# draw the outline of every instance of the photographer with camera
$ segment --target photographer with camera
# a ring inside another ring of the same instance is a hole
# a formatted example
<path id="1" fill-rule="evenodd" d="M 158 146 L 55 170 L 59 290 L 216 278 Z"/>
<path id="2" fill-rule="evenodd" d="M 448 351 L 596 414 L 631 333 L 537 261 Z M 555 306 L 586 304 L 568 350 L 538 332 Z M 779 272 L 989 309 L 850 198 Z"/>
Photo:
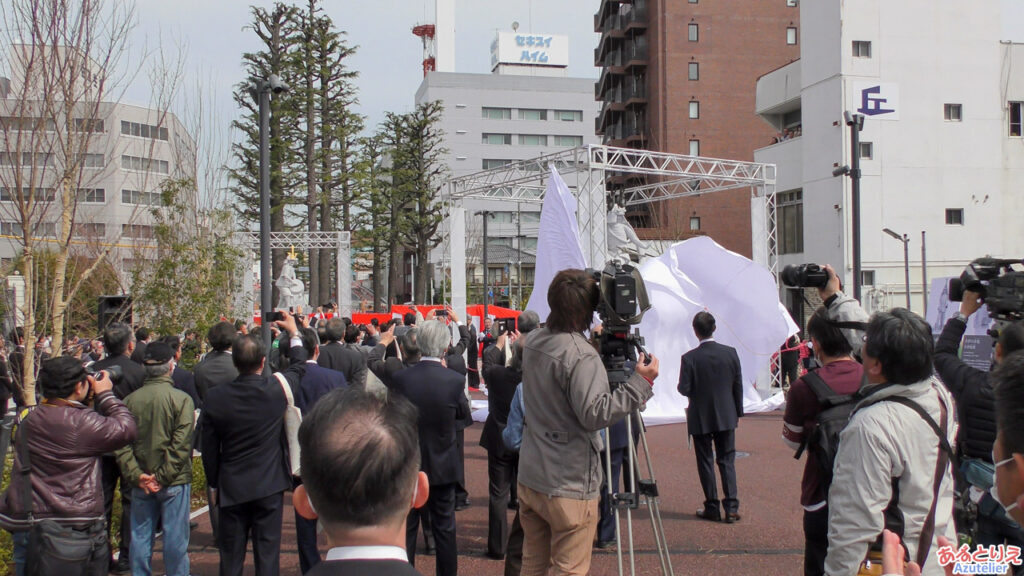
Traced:
<path id="1" fill-rule="evenodd" d="M 106 575 L 109 567 L 109 554 L 99 460 L 105 454 L 127 445 L 136 439 L 137 427 L 131 412 L 112 392 L 113 383 L 106 372 L 89 376 L 80 362 L 71 357 L 59 357 L 42 362 L 39 378 L 43 399 L 37 407 L 23 414 L 18 428 L 11 483 L 0 505 L 0 520 L 8 530 L 22 523 L 21 530 L 13 530 L 18 575 L 69 574 Z M 54 532 L 65 532 L 61 539 L 53 539 Z M 59 541 L 60 550 L 47 547 Z"/>
<path id="2" fill-rule="evenodd" d="M 818 424 L 818 416 L 828 403 L 819 400 L 819 396 L 853 395 L 860 386 L 864 369 L 853 357 L 853 348 L 840 329 L 833 324 L 834 318 L 825 304 L 816 309 L 807 324 L 807 332 L 813 344 L 812 349 L 822 367 L 799 378 L 791 385 L 785 411 L 782 438 L 787 445 L 799 453 L 805 448 Z M 826 464 L 819 459 L 817 451 L 813 449 L 808 450 L 802 479 L 800 504 L 804 508 L 803 523 L 805 537 L 804 576 L 821 576 L 824 572 L 824 563 L 828 545 L 828 493 L 830 473 L 822 469 Z M 839 301 L 839 278 L 831 271 L 826 287 L 818 289 L 822 302 Z"/>
<path id="3" fill-rule="evenodd" d="M 551 311 L 545 328 L 534 331 L 523 345 L 523 396 L 529 423 L 524 429 L 518 478 L 521 522 L 525 534 L 522 575 L 545 575 L 552 565 L 559 574 L 587 574 L 590 566 L 593 539 L 597 528 L 599 491 L 602 477 L 598 453 L 602 444 L 598 432 L 636 410 L 652 396 L 653 381 L 658 376 L 658 358 L 639 356 L 635 372 L 620 386 L 611 391 L 606 369 L 598 352 L 582 333 L 589 329 L 601 295 L 596 279 L 583 270 L 569 269 L 558 272 L 548 288 L 547 299 Z"/>
<path id="4" fill-rule="evenodd" d="M 956 401 L 959 430 L 957 449 L 967 481 L 978 476 L 972 472 L 980 472 L 987 481 L 992 472 L 992 446 L 996 437 L 996 422 L 994 398 L 993 374 L 973 367 L 962 361 L 957 354 L 970 317 L 979 310 L 983 303 L 980 293 L 964 290 L 957 316 L 948 320 L 936 344 L 935 357 L 936 371 Z M 1006 515 L 986 490 L 992 484 L 983 481 L 980 486 L 969 488 L 981 498 L 971 498 L 977 505 L 976 543 L 983 546 L 1007 544 L 1024 547 L 1024 530 Z M 1024 323 L 1015 322 L 1008 324 L 1000 330 L 993 357 L 995 365 L 999 366 L 1005 357 L 1018 350 L 1024 349 Z"/>

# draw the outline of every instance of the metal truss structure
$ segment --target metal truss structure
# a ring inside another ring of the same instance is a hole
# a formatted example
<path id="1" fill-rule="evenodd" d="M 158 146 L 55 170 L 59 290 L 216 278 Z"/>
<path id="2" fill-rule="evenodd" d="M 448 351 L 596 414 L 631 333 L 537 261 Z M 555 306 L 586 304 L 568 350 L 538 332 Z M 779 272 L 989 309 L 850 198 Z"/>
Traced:
<path id="1" fill-rule="evenodd" d="M 286 249 L 293 248 L 298 250 L 321 249 L 333 249 L 336 253 L 336 286 L 338 297 L 339 310 L 342 316 L 352 316 L 352 284 L 350 243 L 350 231 L 330 231 L 320 232 L 298 231 L 296 232 L 271 232 L 271 249 Z M 248 248 L 259 253 L 259 232 L 247 232 L 244 236 L 245 243 Z M 246 267 L 246 275 L 252 275 L 251 267 Z M 253 286 L 253 282 L 247 280 L 246 285 Z"/>
<path id="2" fill-rule="evenodd" d="M 443 242 L 452 289 L 452 306 L 463 311 L 466 305 L 465 278 L 466 265 L 465 234 L 466 214 L 461 202 L 469 198 L 528 203 L 542 203 L 550 168 L 555 167 L 577 199 L 577 214 L 582 246 L 591 265 L 598 265 L 606 260 L 607 242 L 607 213 L 612 202 L 626 207 L 729 190 L 750 189 L 751 197 L 753 260 L 764 266 L 777 278 L 778 249 L 776 223 L 776 173 L 774 165 L 700 157 L 590 144 L 448 180 L 444 199 L 448 204 L 448 219 Z M 623 182 L 618 190 L 608 191 L 606 182 Z"/>

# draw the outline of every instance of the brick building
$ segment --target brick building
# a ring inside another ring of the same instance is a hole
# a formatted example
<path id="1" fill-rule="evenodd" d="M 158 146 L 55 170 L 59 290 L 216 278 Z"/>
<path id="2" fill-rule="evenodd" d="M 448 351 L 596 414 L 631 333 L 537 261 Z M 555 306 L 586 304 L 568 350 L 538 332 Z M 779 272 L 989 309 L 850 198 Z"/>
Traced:
<path id="1" fill-rule="evenodd" d="M 753 150 L 769 144 L 786 126 L 775 129 L 755 114 L 755 91 L 757 78 L 800 57 L 798 0 L 603 0 L 595 17 L 595 31 L 602 35 L 595 53 L 595 65 L 603 69 L 594 91 L 603 106 L 595 128 L 606 144 L 682 154 L 753 161 Z M 750 191 L 740 190 L 679 199 L 631 208 L 628 216 L 642 237 L 677 240 L 707 234 L 728 249 L 751 256 Z M 638 183 L 613 177 L 608 181 L 611 189 Z M 793 127 L 799 126 L 799 118 L 788 118 Z"/>

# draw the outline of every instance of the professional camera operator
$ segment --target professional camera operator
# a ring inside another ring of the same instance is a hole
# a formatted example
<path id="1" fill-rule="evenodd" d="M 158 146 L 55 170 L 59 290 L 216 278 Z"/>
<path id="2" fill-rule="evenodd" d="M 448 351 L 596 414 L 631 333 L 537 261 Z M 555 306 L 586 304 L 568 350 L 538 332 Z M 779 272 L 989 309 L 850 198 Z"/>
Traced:
<path id="1" fill-rule="evenodd" d="M 839 305 L 831 310 L 827 305 L 822 305 L 813 314 L 807 324 L 807 332 L 813 344 L 813 352 L 822 364 L 821 368 L 798 379 L 791 386 L 785 411 L 782 437 L 786 444 L 795 450 L 800 450 L 808 441 L 822 407 L 810 381 L 817 377 L 836 395 L 852 394 L 859 389 L 864 369 L 853 357 L 853 348 L 840 329 L 833 324 L 833 314 L 840 310 Z M 828 545 L 828 481 L 813 450 L 808 450 L 801 486 L 801 505 L 804 509 L 803 524 L 805 539 L 804 576 L 819 576 L 824 574 L 824 563 Z M 857 302 L 840 294 L 838 277 L 826 266 L 830 274 L 827 286 L 818 289 L 822 301 L 834 304 L 841 301 L 845 317 L 856 317 L 853 304 Z"/>
<path id="2" fill-rule="evenodd" d="M 602 475 L 598 453 L 601 443 L 598 432 L 636 410 L 652 395 L 653 380 L 658 376 L 658 359 L 641 355 L 634 372 L 624 384 L 610 391 L 606 369 L 599 354 L 582 333 L 589 328 L 600 297 L 600 290 L 593 276 L 581 270 L 570 269 L 559 272 L 551 282 L 547 296 L 550 311 L 545 328 L 536 331 L 524 342 L 523 363 L 523 392 L 529 424 L 525 427 L 518 475 L 521 521 L 525 535 L 522 572 L 524 576 L 545 575 L 552 564 L 558 574 L 587 574 L 590 566 L 591 548 L 598 521 L 598 501 Z"/>
<path id="3" fill-rule="evenodd" d="M 958 357 L 958 350 L 969 319 L 983 305 L 979 293 L 965 290 L 960 305 L 959 314 L 948 320 L 936 344 L 935 357 L 936 370 L 956 401 L 960 427 L 957 448 L 966 477 L 971 479 L 974 475 L 966 472 L 981 461 L 989 468 L 992 464 L 992 447 L 996 437 L 996 421 L 994 401 L 994 389 L 991 379 L 991 374 L 968 365 Z M 977 501 L 976 544 L 985 546 L 1007 544 L 1024 547 L 1024 533 L 1019 525 L 1009 519 L 989 493 L 983 491 L 987 485 L 975 489 L 981 496 Z M 1001 328 L 994 352 L 994 363 L 999 366 L 1007 355 L 1024 348 L 1024 324 L 1016 322 Z"/>
<path id="4" fill-rule="evenodd" d="M 70 528 L 69 538 L 90 540 L 91 544 L 86 550 L 87 556 L 72 558 L 70 545 L 59 549 L 46 548 L 53 540 L 30 536 L 29 528 L 14 534 L 17 574 L 74 574 L 103 575 L 108 573 L 109 559 L 99 461 L 103 454 L 116 450 L 134 441 L 137 434 L 136 423 L 130 411 L 112 392 L 113 384 L 106 373 L 97 374 L 98 379 L 88 375 L 79 361 L 69 357 L 59 357 L 42 362 L 39 378 L 43 398 L 39 406 L 24 415 L 18 431 L 11 483 L 0 505 L 0 515 L 6 519 L 25 519 L 30 512 L 35 520 L 52 520 L 63 528 Z M 29 464 L 26 475 L 22 469 L 24 462 L 22 442 L 26 443 Z M 53 528 L 42 522 L 30 528 L 34 532 Z M 31 503 L 25 497 L 30 491 Z"/>

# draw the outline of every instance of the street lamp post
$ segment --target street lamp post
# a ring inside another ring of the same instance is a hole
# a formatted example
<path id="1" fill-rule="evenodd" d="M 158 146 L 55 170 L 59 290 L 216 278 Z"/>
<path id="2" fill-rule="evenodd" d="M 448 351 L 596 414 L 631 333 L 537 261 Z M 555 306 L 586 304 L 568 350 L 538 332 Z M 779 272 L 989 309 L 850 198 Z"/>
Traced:
<path id="1" fill-rule="evenodd" d="M 861 265 L 862 261 L 861 246 L 861 222 L 860 206 L 861 184 L 860 149 L 860 132 L 863 128 L 865 116 L 847 111 L 844 115 L 846 125 L 850 127 L 851 155 L 851 164 L 834 169 L 832 173 L 834 177 L 845 175 L 850 176 L 852 185 L 851 200 L 852 249 L 853 269 L 853 296 L 858 302 L 861 298 Z"/>
<path id="2" fill-rule="evenodd" d="M 266 80 L 255 80 L 249 90 L 250 95 L 259 105 L 259 128 L 260 150 L 259 178 L 260 208 L 260 281 L 261 303 L 261 332 L 265 348 L 269 352 L 271 344 L 271 334 L 269 317 L 273 310 L 272 295 L 272 269 L 270 239 L 270 147 L 269 143 L 270 125 L 270 101 L 271 93 L 277 95 L 288 91 L 289 87 L 275 74 L 271 74 Z"/>
<path id="3" fill-rule="evenodd" d="M 909 239 L 908 235 L 904 234 L 902 236 L 888 228 L 884 228 L 883 232 L 895 239 L 903 243 L 904 253 L 905 282 L 906 300 L 906 306 L 909 311 L 911 307 L 910 278 L 909 265 Z"/>

